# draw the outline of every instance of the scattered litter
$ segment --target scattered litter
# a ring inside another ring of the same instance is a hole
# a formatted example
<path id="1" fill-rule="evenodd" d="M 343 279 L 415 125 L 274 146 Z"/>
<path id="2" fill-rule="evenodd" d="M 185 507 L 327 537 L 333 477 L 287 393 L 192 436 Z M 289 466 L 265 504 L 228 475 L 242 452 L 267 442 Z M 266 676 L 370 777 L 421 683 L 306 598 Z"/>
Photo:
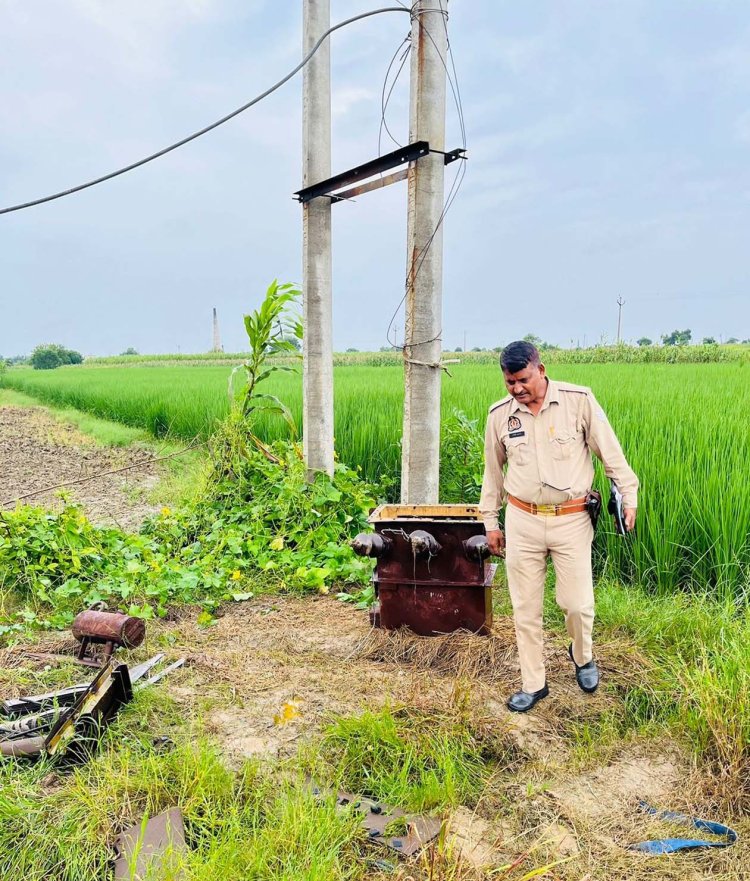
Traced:
<path id="1" fill-rule="evenodd" d="M 116 880 L 139 881 L 168 876 L 173 879 L 185 877 L 182 868 L 182 857 L 187 851 L 182 813 L 177 807 L 168 811 L 128 828 L 122 832 L 116 841 L 115 846 L 118 855 L 114 863 L 114 876 Z"/>
<path id="2" fill-rule="evenodd" d="M 0 712 L 8 717 L 17 717 L 32 713 L 39 712 L 52 706 L 65 707 L 73 705 L 76 701 L 89 687 L 89 683 L 80 683 L 69 687 L 42 694 L 4 700 L 0 704 Z M 163 653 L 154 656 L 145 662 L 129 669 L 131 684 L 134 684 L 165 657 Z"/>
<path id="3" fill-rule="evenodd" d="M 175 745 L 174 741 L 168 735 L 158 735 L 152 739 L 152 744 L 155 750 L 160 753 L 166 752 L 174 747 Z"/>
<path id="4" fill-rule="evenodd" d="M 702 848 L 723 848 L 733 845 L 738 839 L 737 833 L 726 825 L 693 817 L 677 812 L 656 810 L 645 802 L 641 801 L 639 805 L 640 809 L 658 819 L 690 825 L 703 832 L 719 836 L 724 839 L 714 841 L 699 839 L 673 838 L 645 841 L 630 845 L 628 849 L 637 851 L 651 855 L 660 855 L 672 853 L 682 850 Z"/>
<path id="5" fill-rule="evenodd" d="M 181 658 L 166 667 L 162 670 L 146 679 L 143 683 L 140 684 L 136 690 L 140 690 L 148 685 L 154 684 L 175 670 L 181 667 L 185 664 L 185 658 Z"/>
<path id="6" fill-rule="evenodd" d="M 284 703 L 279 713 L 274 715 L 273 720 L 274 724 L 278 726 L 282 726 L 300 717 L 301 713 L 299 707 L 299 701 L 292 700 Z"/>

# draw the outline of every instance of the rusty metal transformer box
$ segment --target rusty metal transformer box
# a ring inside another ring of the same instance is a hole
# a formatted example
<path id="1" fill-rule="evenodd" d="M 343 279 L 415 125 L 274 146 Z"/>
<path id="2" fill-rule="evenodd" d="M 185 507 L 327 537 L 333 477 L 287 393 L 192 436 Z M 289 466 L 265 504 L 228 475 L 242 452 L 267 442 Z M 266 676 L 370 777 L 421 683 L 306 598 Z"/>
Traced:
<path id="1" fill-rule="evenodd" d="M 379 604 L 373 615 L 373 623 L 387 629 L 395 629 L 405 626 L 420 635 L 439 635 L 463 629 L 482 635 L 488 634 L 492 626 L 492 583 L 496 567 L 488 562 L 489 553 L 483 526 L 476 506 L 456 505 L 430 505 L 418 506 L 385 504 L 376 509 L 368 520 L 376 531 L 369 544 L 377 543 L 376 550 L 367 554 L 378 558 L 373 580 Z"/>

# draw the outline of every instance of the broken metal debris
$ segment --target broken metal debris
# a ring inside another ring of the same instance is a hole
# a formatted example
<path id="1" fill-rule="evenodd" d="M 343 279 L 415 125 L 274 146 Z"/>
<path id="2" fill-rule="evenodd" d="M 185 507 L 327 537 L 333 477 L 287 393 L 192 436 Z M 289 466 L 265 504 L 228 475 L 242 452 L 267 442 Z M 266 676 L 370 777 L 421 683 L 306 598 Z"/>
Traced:
<path id="1" fill-rule="evenodd" d="M 23 727 L 14 733 L 6 732 L 0 744 L 0 753 L 4 755 L 24 755 L 31 756 L 45 754 L 52 756 L 66 752 L 73 744 L 82 745 L 96 735 L 98 731 L 118 710 L 120 706 L 132 698 L 132 689 L 126 665 L 108 662 L 96 675 L 85 691 L 79 696 L 71 707 L 65 709 L 53 722 L 45 738 L 38 734 L 32 738 L 27 735 L 43 730 L 47 724 L 38 724 L 32 727 Z"/>
<path id="2" fill-rule="evenodd" d="M 147 678 L 144 682 L 140 684 L 137 690 L 157 682 L 175 670 L 181 667 L 185 664 L 185 658 L 181 658 L 169 665 L 165 668 L 157 673 Z"/>
<path id="3" fill-rule="evenodd" d="M 127 881 L 141 881 L 162 876 L 163 872 L 168 872 L 170 878 L 177 879 L 183 877 L 181 856 L 187 852 L 182 813 L 177 807 L 132 826 L 122 832 L 117 839 L 115 846 L 118 855 L 114 863 L 114 879 L 127 879 Z"/>
<path id="4" fill-rule="evenodd" d="M 92 608 L 78 614 L 74 620 L 71 628 L 73 636 L 81 643 L 78 654 L 74 656 L 56 653 L 36 652 L 24 652 L 28 657 L 46 661 L 73 661 L 86 666 L 98 668 L 106 664 L 117 648 L 134 648 L 140 645 L 145 637 L 146 627 L 143 619 L 117 612 L 109 612 Z M 87 655 L 88 646 L 104 644 L 104 653 L 101 661 Z"/>
<path id="5" fill-rule="evenodd" d="M 39 712 L 53 706 L 60 707 L 72 706 L 76 701 L 89 687 L 89 683 L 80 683 L 69 687 L 46 693 L 4 700 L 0 702 L 0 712 L 6 716 L 15 718 L 31 713 Z M 164 653 L 159 653 L 143 663 L 129 669 L 131 684 L 135 684 L 138 681 L 164 658 Z"/>
<path id="6" fill-rule="evenodd" d="M 8 704 L 16 718 L 0 723 L 0 756 L 54 756 L 70 753 L 74 756 L 86 755 L 88 746 L 97 741 L 100 731 L 133 696 L 133 682 L 142 679 L 165 655 L 159 654 L 129 671 L 127 665 L 109 659 L 99 670 L 90 683 L 71 687 L 56 692 L 3 702 L 3 709 Z M 184 659 L 180 659 L 138 685 L 139 689 L 158 681 L 166 675 L 184 664 Z M 19 709 L 24 705 L 32 712 L 19 716 Z"/>
<path id="7" fill-rule="evenodd" d="M 337 794 L 337 806 L 342 809 L 350 808 L 362 814 L 362 827 L 367 833 L 369 839 L 375 843 L 384 845 L 405 856 L 410 856 L 418 852 L 430 841 L 439 835 L 443 820 L 425 815 L 409 814 L 399 808 L 393 808 L 363 796 L 342 791 Z M 405 830 L 403 834 L 394 835 L 388 834 L 393 825 L 399 825 Z M 315 795 L 324 795 L 319 788 L 313 786 L 312 790 Z"/>

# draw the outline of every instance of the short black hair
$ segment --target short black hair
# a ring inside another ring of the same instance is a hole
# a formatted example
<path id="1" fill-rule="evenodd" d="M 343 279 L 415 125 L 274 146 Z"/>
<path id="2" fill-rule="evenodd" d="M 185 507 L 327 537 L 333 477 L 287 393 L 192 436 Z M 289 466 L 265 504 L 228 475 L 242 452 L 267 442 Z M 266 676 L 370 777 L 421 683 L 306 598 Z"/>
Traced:
<path id="1" fill-rule="evenodd" d="M 502 370 L 512 374 L 521 371 L 530 364 L 537 367 L 541 362 L 539 351 L 531 342 L 523 341 L 515 341 L 507 345 L 503 350 L 500 357 L 500 365 Z"/>

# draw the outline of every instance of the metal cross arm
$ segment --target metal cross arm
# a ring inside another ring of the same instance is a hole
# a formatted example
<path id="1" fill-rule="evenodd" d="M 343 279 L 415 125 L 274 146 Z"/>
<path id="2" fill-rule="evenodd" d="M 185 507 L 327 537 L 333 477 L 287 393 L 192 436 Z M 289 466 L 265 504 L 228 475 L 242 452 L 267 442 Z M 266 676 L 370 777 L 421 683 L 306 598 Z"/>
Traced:
<path id="1" fill-rule="evenodd" d="M 463 157 L 465 150 L 459 149 L 448 152 L 431 150 L 428 141 L 418 141 L 404 147 L 334 176 L 330 178 L 297 191 L 294 195 L 302 204 L 320 196 L 328 196 L 334 201 L 341 201 L 404 179 L 408 176 L 406 169 L 366 183 L 362 183 L 393 168 L 412 162 L 432 152 L 440 152 L 444 154 L 446 164 Z M 348 184 L 357 184 L 350 189 L 340 190 Z"/>

